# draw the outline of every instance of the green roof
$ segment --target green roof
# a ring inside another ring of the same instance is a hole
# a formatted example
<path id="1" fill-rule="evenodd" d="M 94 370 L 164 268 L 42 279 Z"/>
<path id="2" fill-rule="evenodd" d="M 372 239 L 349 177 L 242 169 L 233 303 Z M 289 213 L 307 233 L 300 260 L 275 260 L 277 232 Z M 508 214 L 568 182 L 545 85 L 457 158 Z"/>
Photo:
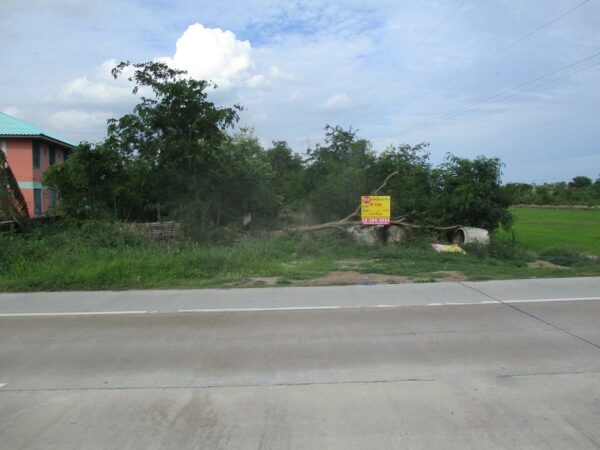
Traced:
<path id="1" fill-rule="evenodd" d="M 70 147 L 74 147 L 74 145 L 56 134 L 47 132 L 34 125 L 0 112 L 0 136 L 27 136 L 44 138 L 62 143 Z"/>

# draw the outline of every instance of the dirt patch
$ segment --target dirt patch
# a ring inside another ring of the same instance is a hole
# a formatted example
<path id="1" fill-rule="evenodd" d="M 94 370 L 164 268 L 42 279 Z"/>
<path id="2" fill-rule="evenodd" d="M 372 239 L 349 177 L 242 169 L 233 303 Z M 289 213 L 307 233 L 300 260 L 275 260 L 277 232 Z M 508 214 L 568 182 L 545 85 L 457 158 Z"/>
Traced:
<path id="1" fill-rule="evenodd" d="M 224 284 L 223 287 L 251 287 L 270 286 L 274 286 L 278 285 L 279 280 L 280 282 L 281 277 L 274 276 L 276 277 L 256 277 L 250 278 L 246 280 L 238 281 Z"/>
<path id="2" fill-rule="evenodd" d="M 548 261 L 540 260 L 535 260 L 537 261 L 527 263 L 527 267 L 529 268 L 546 269 L 568 269 L 568 267 L 555 264 Z"/>
<path id="3" fill-rule="evenodd" d="M 325 276 L 312 279 L 294 281 L 292 285 L 301 286 L 316 286 L 337 285 L 360 284 L 390 284 L 407 283 L 412 282 L 408 277 L 370 273 L 362 273 L 354 271 L 334 271 Z"/>
<path id="4" fill-rule="evenodd" d="M 437 271 L 431 273 L 434 278 L 438 281 L 451 282 L 459 282 L 466 281 L 467 277 L 463 273 L 459 271 Z"/>

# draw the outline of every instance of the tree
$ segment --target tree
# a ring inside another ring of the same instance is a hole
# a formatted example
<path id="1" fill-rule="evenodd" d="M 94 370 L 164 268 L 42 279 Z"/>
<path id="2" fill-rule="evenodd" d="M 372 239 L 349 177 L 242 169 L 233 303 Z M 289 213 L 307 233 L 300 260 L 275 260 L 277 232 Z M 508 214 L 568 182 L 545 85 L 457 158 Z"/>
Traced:
<path id="1" fill-rule="evenodd" d="M 448 154 L 446 162 L 433 171 L 434 184 L 433 189 L 434 199 L 431 204 L 430 218 L 437 217 L 436 222 L 440 224 L 458 224 L 483 228 L 493 231 L 500 225 L 506 229 L 510 228 L 512 221 L 512 216 L 508 210 L 511 200 L 501 185 L 501 172 L 502 162 L 497 158 L 488 158 L 481 156 L 471 160 Z"/>
<path id="2" fill-rule="evenodd" d="M 83 144 L 76 148 L 71 158 L 62 165 L 53 166 L 48 172 L 45 182 L 58 189 L 63 201 L 64 209 L 71 214 L 82 216 L 109 217 L 127 220 L 153 220 L 160 219 L 171 212 L 180 211 L 188 205 L 198 209 L 201 226 L 219 223 L 221 212 L 219 199 L 222 182 L 223 145 L 229 139 L 224 131 L 237 121 L 239 106 L 221 108 L 208 101 L 206 90 L 210 85 L 205 81 L 184 77 L 186 72 L 169 68 L 166 64 L 158 62 L 135 64 L 123 61 L 113 69 L 113 76 L 118 77 L 127 72 L 134 83 L 133 93 L 145 92 L 131 113 L 108 121 L 107 139 L 99 145 Z"/>
<path id="3" fill-rule="evenodd" d="M 390 179 L 382 193 L 391 195 L 392 205 L 391 205 L 394 216 L 408 216 L 411 220 L 419 222 L 427 222 L 432 193 L 431 166 L 427 149 L 430 144 L 422 143 L 412 147 L 406 144 L 396 146 L 392 145 L 379 155 L 369 172 L 369 179 L 375 183 L 379 183 L 392 173 L 397 171 L 398 175 Z"/>
<path id="4" fill-rule="evenodd" d="M 580 189 L 589 187 L 593 184 L 592 179 L 591 179 L 585 176 L 577 176 L 572 179 L 572 181 L 568 183 L 569 188 L 571 188 Z"/>
<path id="5" fill-rule="evenodd" d="M 164 205 L 166 210 L 173 209 L 186 202 L 192 202 L 201 209 L 201 219 L 203 226 L 217 219 L 218 211 L 214 211 L 215 204 L 213 197 L 220 187 L 218 183 L 219 157 L 221 145 L 226 138 L 225 130 L 233 125 L 238 119 L 237 111 L 241 107 L 221 108 L 207 100 L 206 89 L 210 86 L 208 82 L 185 77 L 185 72 L 169 68 L 166 64 L 158 62 L 135 64 L 123 62 L 113 69 L 113 76 L 118 77 L 126 69 L 135 69 L 129 79 L 135 82 L 134 93 L 140 88 L 148 88 L 153 97 L 142 97 L 131 114 L 109 121 L 107 145 L 126 155 L 142 161 L 147 171 L 145 187 L 149 195 L 148 201 L 153 202 L 157 219 L 161 217 Z"/>
<path id="6" fill-rule="evenodd" d="M 345 216 L 355 208 L 357 202 L 361 195 L 367 192 L 376 181 L 369 180 L 368 171 L 377 158 L 369 141 L 357 137 L 356 131 L 351 129 L 345 130 L 338 126 L 333 127 L 328 124 L 325 128 L 325 143 L 307 151 L 307 167 L 304 173 L 303 182 L 303 189 L 307 199 L 320 219 L 329 220 Z"/>
<path id="7" fill-rule="evenodd" d="M 125 169 L 125 162 L 122 155 L 114 149 L 103 144 L 97 145 L 82 143 L 73 149 L 68 159 L 62 164 L 52 165 L 45 174 L 44 183 L 59 192 L 61 199 L 61 207 L 63 211 L 72 216 L 79 217 L 99 218 L 118 217 L 123 215 L 124 200 L 122 196 L 127 192 L 124 185 L 127 178 L 124 173 Z"/>
<path id="8" fill-rule="evenodd" d="M 266 158 L 270 166 L 272 174 L 272 188 L 274 192 L 280 199 L 281 203 L 290 204 L 302 197 L 301 187 L 302 175 L 304 168 L 304 163 L 301 156 L 293 152 L 286 141 L 273 141 L 272 146 L 266 152 Z"/>

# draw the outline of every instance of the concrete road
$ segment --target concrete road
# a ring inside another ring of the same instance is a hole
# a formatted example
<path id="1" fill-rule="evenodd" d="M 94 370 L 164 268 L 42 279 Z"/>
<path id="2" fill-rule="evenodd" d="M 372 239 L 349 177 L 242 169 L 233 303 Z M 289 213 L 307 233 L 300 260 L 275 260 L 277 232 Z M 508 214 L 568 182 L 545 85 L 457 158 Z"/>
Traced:
<path id="1" fill-rule="evenodd" d="M 323 288 L 236 291 L 248 301 L 226 292 L 233 309 L 213 307 L 220 292 L 211 291 L 207 300 L 197 291 L 177 292 L 170 307 L 168 294 L 147 293 L 146 304 L 140 293 L 71 294 L 6 294 L 0 295 L 0 449 L 170 448 L 329 449 L 439 449 L 536 448 L 575 449 L 600 448 L 600 299 L 600 278 L 589 278 L 571 282 L 563 280 L 488 283 L 430 285 Z M 118 296 L 141 313 L 128 309 L 113 310 Z M 380 294 L 383 302 L 368 300 L 364 290 Z M 201 312 L 177 312 L 183 304 Z M 159 307 L 174 311 L 151 313 Z M 299 309 L 324 300 L 312 309 Z M 352 301 L 338 296 L 341 289 Z"/>

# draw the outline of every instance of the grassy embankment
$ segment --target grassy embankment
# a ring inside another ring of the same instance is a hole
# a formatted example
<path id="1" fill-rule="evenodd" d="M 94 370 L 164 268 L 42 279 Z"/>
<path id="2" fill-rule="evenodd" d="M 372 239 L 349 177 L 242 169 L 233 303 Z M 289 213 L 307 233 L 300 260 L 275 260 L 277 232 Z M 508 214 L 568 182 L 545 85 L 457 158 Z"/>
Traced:
<path id="1" fill-rule="evenodd" d="M 569 252 L 548 253 L 550 259 L 570 266 L 566 268 L 551 267 L 539 268 L 528 267 L 526 263 L 540 256 L 504 240 L 495 240 L 489 248 L 477 247 L 467 248 L 468 255 L 436 254 L 424 239 L 414 239 L 401 245 L 368 247 L 355 244 L 336 232 L 296 237 L 283 237 L 241 241 L 230 245 L 205 246 L 190 242 L 160 243 L 122 233 L 114 225 L 86 224 L 83 228 L 67 227 L 58 231 L 42 230 L 27 236 L 0 235 L 0 291 L 71 290 L 153 288 L 177 288 L 233 286 L 345 284 L 381 282 L 423 282 L 445 280 L 470 280 L 583 275 L 600 275 L 600 266 Z M 517 222 L 516 233 L 519 240 L 528 228 L 520 210 L 516 214 L 523 222 Z M 576 228 L 570 232 L 577 236 L 585 235 Z M 589 226 L 576 219 L 576 224 Z M 524 245 L 531 245 L 525 238 Z"/>

